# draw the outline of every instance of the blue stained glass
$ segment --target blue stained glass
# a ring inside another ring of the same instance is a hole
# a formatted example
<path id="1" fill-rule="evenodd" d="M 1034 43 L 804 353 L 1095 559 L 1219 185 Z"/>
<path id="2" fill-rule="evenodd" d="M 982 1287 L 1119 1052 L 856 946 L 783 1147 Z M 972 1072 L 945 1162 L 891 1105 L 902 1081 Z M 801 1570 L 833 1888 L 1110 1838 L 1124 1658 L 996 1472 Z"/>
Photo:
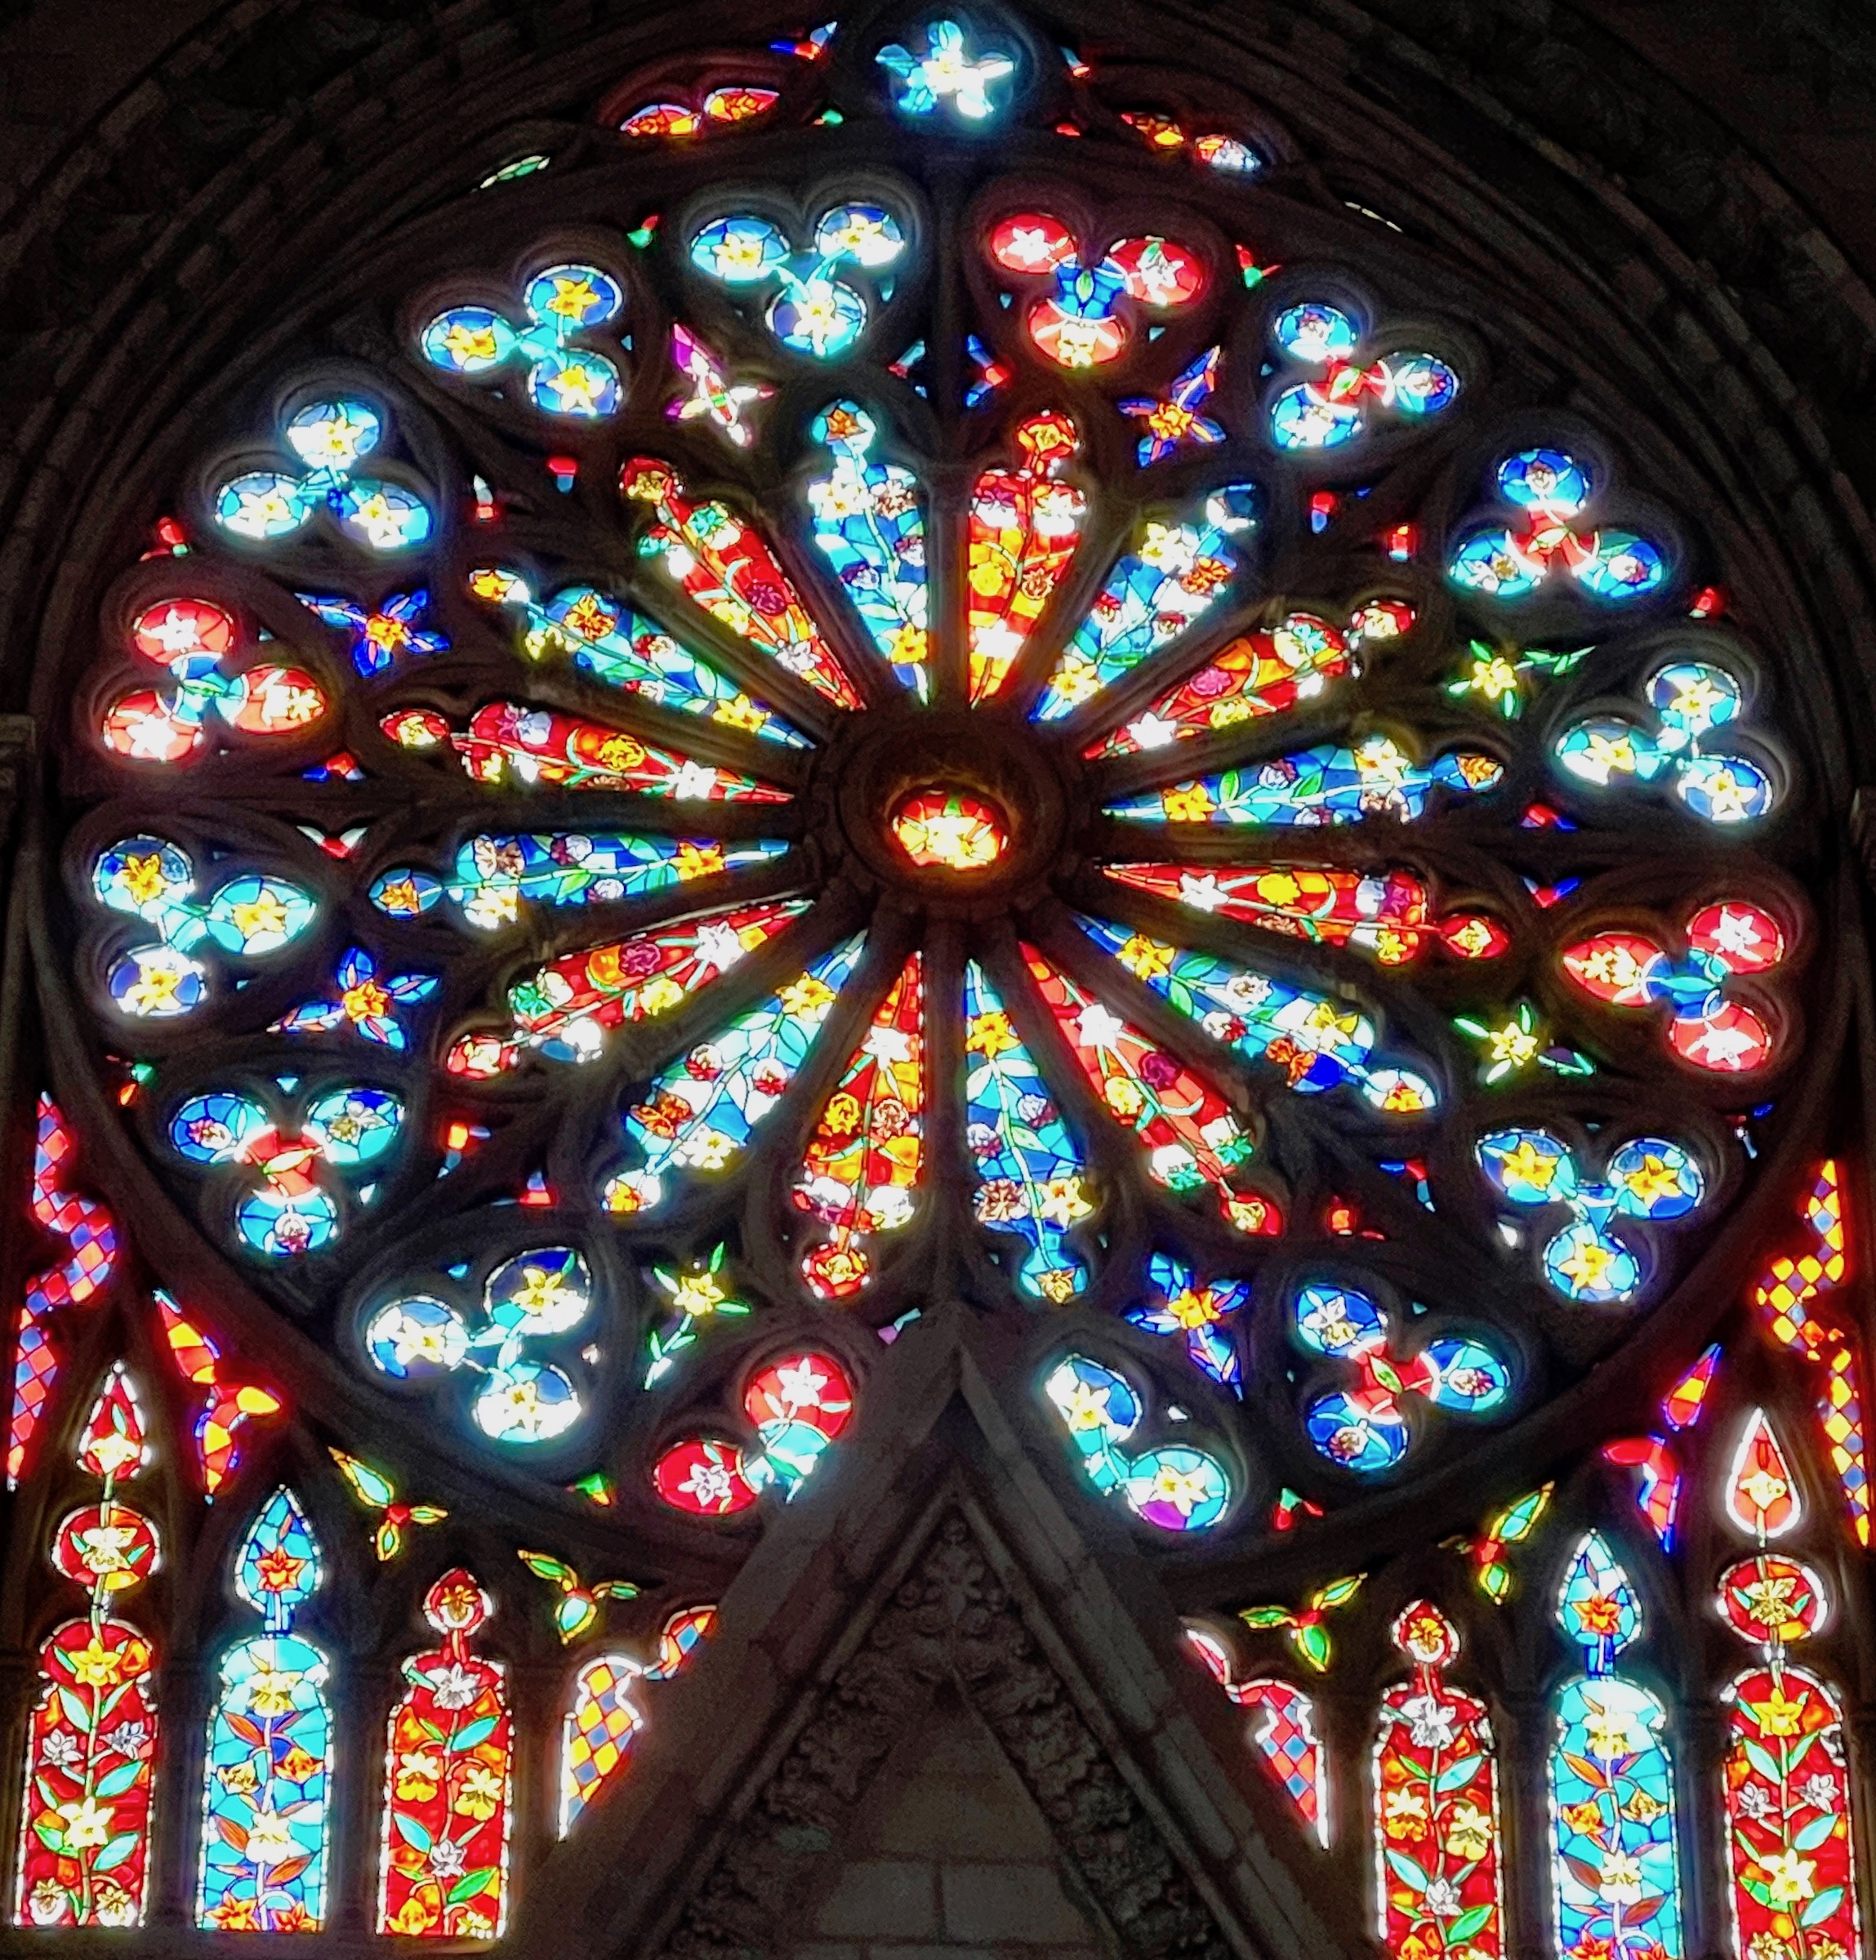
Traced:
<path id="1" fill-rule="evenodd" d="M 1539 1240 L 1539 1258 L 1548 1284 L 1569 1299 L 1588 1304 L 1623 1303 L 1636 1295 L 1649 1270 L 1631 1245 L 1610 1228 L 1620 1218 L 1668 1224 L 1688 1218 L 1704 1200 L 1708 1181 L 1696 1158 L 1680 1143 L 1655 1136 L 1631 1139 L 1611 1152 L 1606 1178 L 1584 1178 L 1567 1145 L 1551 1133 L 1538 1129 L 1510 1128 L 1486 1134 L 1477 1145 L 1477 1160 L 1488 1181 L 1510 1205 L 1526 1209 L 1563 1205 L 1568 1216 Z"/>
<path id="2" fill-rule="evenodd" d="M 530 367 L 527 381 L 529 394 L 536 404 L 548 412 L 565 416 L 597 418 L 613 414 L 621 403 L 622 390 L 617 369 L 606 356 L 590 350 L 557 349 L 544 354 Z"/>
<path id="3" fill-rule="evenodd" d="M 1583 1539 L 1563 1580 L 1557 1612 L 1561 1629 L 1583 1650 L 1586 1673 L 1566 1683 L 1554 1697 L 1556 1738 L 1550 1756 L 1551 1864 L 1559 1948 L 1566 1954 L 1595 1952 L 1615 1960 L 1682 1960 L 1682 1935 L 1672 1760 L 1665 1740 L 1665 1711 L 1649 1690 L 1615 1672 L 1617 1657 L 1642 1631 L 1641 1602 L 1625 1573 L 1598 1534 Z"/>
<path id="4" fill-rule="evenodd" d="M 1063 1356 L 1044 1382 L 1044 1392 L 1067 1429 L 1091 1486 L 1103 1495 L 1119 1494 L 1137 1516 L 1163 1530 L 1182 1532 L 1203 1530 L 1218 1521 L 1228 1506 L 1232 1493 L 1228 1477 L 1216 1457 L 1192 1444 L 1161 1445 L 1134 1454 L 1121 1449 L 1138 1426 L 1143 1408 L 1138 1391 L 1125 1375 L 1079 1353 Z"/>
<path id="5" fill-rule="evenodd" d="M 1406 1456 L 1414 1439 L 1404 1401 L 1414 1396 L 1446 1410 L 1468 1415 L 1487 1415 L 1507 1401 L 1513 1383 L 1509 1369 L 1492 1348 L 1481 1341 L 1455 1336 L 1439 1336 L 1410 1354 L 1391 1345 L 1387 1320 L 1373 1298 L 1353 1287 L 1310 1283 L 1299 1288 L 1292 1309 L 1296 1339 L 1305 1348 L 1347 1364 L 1354 1378 L 1352 1385 L 1314 1395 L 1303 1409 L 1304 1426 L 1314 1446 L 1328 1459 L 1357 1473 L 1371 1474 L 1392 1468 Z"/>
<path id="6" fill-rule="evenodd" d="M 1655 733 L 1622 714 L 1597 713 L 1566 725 L 1553 746 L 1555 762 L 1566 774 L 1599 789 L 1665 777 L 1687 808 L 1706 822 L 1722 825 L 1752 821 L 1767 813 L 1776 800 L 1776 788 L 1767 770 L 1739 754 L 1713 751 L 1709 739 L 1714 731 L 1737 720 L 1743 712 L 1743 690 L 1731 674 L 1707 661 L 1672 660 L 1651 675 L 1644 693 L 1660 723 Z"/>
<path id="7" fill-rule="evenodd" d="M 565 264 L 550 267 L 534 275 L 524 291 L 524 303 L 532 319 L 567 334 L 593 328 L 609 322 L 624 309 L 624 292 L 616 279 L 595 266 L 582 264 Z"/>
<path id="8" fill-rule="evenodd" d="M 977 1181 L 974 1211 L 979 1222 L 994 1230 L 1019 1234 L 1029 1247 L 1016 1278 L 1020 1290 L 1035 1298 L 1063 1303 L 1085 1288 L 1088 1276 L 1085 1263 L 1068 1245 L 1067 1232 L 1095 1209 L 1087 1192 L 1085 1162 L 1028 1049 L 1017 1035 L 999 996 L 982 969 L 971 962 L 965 974 L 967 1141 Z"/>
<path id="9" fill-rule="evenodd" d="M 867 460 L 878 434 L 876 424 L 857 403 L 840 400 L 814 418 L 811 439 L 827 447 L 832 460 L 829 474 L 810 479 L 806 488 L 816 540 L 895 678 L 925 700 L 930 687 L 927 665 L 927 593 L 924 517 L 919 487 L 911 472 L 897 465 Z"/>
<path id="10" fill-rule="evenodd" d="M 470 925 L 492 931 L 515 921 L 525 905 L 569 906 L 619 902 L 655 893 L 681 883 L 771 862 L 791 848 L 784 839 L 724 843 L 613 833 L 548 833 L 473 835 L 459 847 L 447 893 Z"/>
<path id="11" fill-rule="evenodd" d="M 841 988 L 852 976 L 864 945 L 864 935 L 853 938 L 662 1072 L 625 1116 L 626 1138 L 641 1158 L 641 1167 L 617 1172 L 606 1180 L 601 1196 L 610 1211 L 628 1214 L 653 1209 L 667 1196 L 667 1180 L 672 1170 L 722 1171 L 740 1158 L 755 1128 L 774 1107 L 807 1057 Z"/>
<path id="12" fill-rule="evenodd" d="M 1065 650 L 1032 718 L 1045 721 L 1061 719 L 1190 630 L 1214 606 L 1239 570 L 1241 560 L 1228 540 L 1254 528 L 1256 491 L 1248 484 L 1227 487 L 1206 498 L 1202 519 L 1183 522 L 1147 521 L 1139 543 L 1119 560 Z"/>
<path id="13" fill-rule="evenodd" d="M 1284 1070 L 1290 1089 L 1304 1095 L 1353 1085 L 1372 1107 L 1397 1114 L 1422 1113 L 1437 1107 L 1438 1094 L 1426 1075 L 1375 1063 L 1375 1027 L 1371 1019 L 1340 998 L 1308 991 L 1207 953 L 1182 950 L 1126 929 L 1081 915 L 1079 922 L 1102 948 L 1215 1039 L 1254 1061 Z"/>
<path id="14" fill-rule="evenodd" d="M 320 1584 L 320 1554 L 310 1526 L 290 1491 L 283 1487 L 264 1506 L 236 1557 L 235 1584 L 241 1599 L 263 1614 L 267 1631 L 232 1646 L 220 1662 L 221 1688 L 207 1726 L 202 1860 L 197 1900 L 197 1923 L 205 1930 L 306 1933 L 320 1930 L 325 1916 L 332 1723 L 325 1690 L 330 1666 L 319 1648 L 291 1631 L 293 1614 Z"/>
<path id="15" fill-rule="evenodd" d="M 532 324 L 519 331 L 501 314 L 484 305 L 450 307 L 428 323 L 418 338 L 424 358 L 448 372 L 487 381 L 518 355 L 527 360 L 526 389 L 532 403 L 547 414 L 587 420 L 610 416 L 621 406 L 623 392 L 618 367 L 610 356 L 593 348 L 573 345 L 574 336 L 605 327 L 623 310 L 626 294 L 617 280 L 594 265 L 568 263 L 550 267 L 528 279 L 522 301 Z"/>
<path id="16" fill-rule="evenodd" d="M 1492 790 L 1503 777 L 1503 766 L 1489 756 L 1468 751 L 1443 755 L 1425 766 L 1415 764 L 1391 737 L 1375 733 L 1353 749 L 1327 744 L 1252 767 L 1190 781 L 1107 807 L 1109 815 L 1135 820 L 1202 822 L 1233 826 L 1314 826 L 1357 822 L 1376 814 L 1415 822 L 1425 814 L 1430 793 L 1437 787 L 1455 798 Z"/>
<path id="17" fill-rule="evenodd" d="M 703 715 L 724 725 L 795 747 L 807 747 L 807 741 L 764 703 L 747 695 L 730 679 L 613 594 L 586 584 L 562 587 L 544 603 L 537 603 L 520 572 L 495 566 L 471 572 L 469 585 L 476 597 L 515 609 L 526 622 L 519 643 L 523 656 L 533 662 L 569 653 L 575 666 L 605 685 L 676 711 Z"/>
<path id="18" fill-rule="evenodd" d="M 1230 1325 L 1250 1301 L 1250 1283 L 1241 1280 L 1213 1281 L 1201 1286 L 1192 1269 L 1169 1254 L 1156 1252 L 1148 1262 L 1150 1303 L 1130 1309 L 1125 1316 L 1130 1323 L 1156 1334 L 1183 1338 L 1189 1360 L 1207 1376 L 1242 1396 L 1241 1363 Z"/>

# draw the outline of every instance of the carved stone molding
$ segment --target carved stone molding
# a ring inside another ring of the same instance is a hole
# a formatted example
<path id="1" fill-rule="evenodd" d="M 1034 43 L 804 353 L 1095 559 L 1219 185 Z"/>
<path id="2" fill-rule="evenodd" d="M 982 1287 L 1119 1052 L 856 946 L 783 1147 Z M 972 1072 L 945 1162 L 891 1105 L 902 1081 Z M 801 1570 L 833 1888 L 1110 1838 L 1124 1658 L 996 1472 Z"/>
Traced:
<path id="1" fill-rule="evenodd" d="M 782 1950 L 875 1774 L 942 1682 L 952 1682 L 989 1726 L 1129 1960 L 1225 1960 L 1234 1949 L 1025 1626 L 1015 1598 L 1000 1580 L 964 1516 L 955 1510 L 941 1517 L 921 1555 L 856 1652 L 821 1695 L 800 1735 L 741 1820 L 721 1860 L 692 1899 L 665 1949 L 669 1960 L 746 1960 Z"/>

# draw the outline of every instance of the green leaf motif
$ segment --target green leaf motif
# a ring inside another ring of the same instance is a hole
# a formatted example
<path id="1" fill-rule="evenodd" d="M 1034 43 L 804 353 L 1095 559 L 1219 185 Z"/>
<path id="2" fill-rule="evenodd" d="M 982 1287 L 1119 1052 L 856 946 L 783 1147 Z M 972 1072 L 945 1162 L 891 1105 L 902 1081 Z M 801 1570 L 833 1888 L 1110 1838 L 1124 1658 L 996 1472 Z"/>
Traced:
<path id="1" fill-rule="evenodd" d="M 498 1717 L 485 1717 L 467 1724 L 452 1739 L 449 1746 L 452 1752 L 459 1753 L 472 1749 L 491 1735 L 498 1726 Z"/>
<path id="2" fill-rule="evenodd" d="M 1428 1873 L 1407 1854 L 1390 1849 L 1386 1853 L 1388 1863 L 1396 1877 L 1417 1893 L 1424 1893 L 1429 1882 Z"/>
<path id="3" fill-rule="evenodd" d="M 1807 1928 L 1824 1923 L 1837 1912 L 1845 1896 L 1845 1887 L 1834 1885 L 1820 1892 L 1806 1904 L 1799 1917 L 1799 1926 Z"/>
<path id="4" fill-rule="evenodd" d="M 140 1760 L 133 1759 L 121 1763 L 100 1778 L 96 1785 L 96 1794 L 102 1799 L 122 1795 L 136 1784 L 143 1772 L 144 1766 Z"/>
<path id="5" fill-rule="evenodd" d="M 452 1905 L 463 1904 L 496 1888 L 497 1873 L 492 1867 L 467 1873 L 453 1885 L 447 1896 L 446 1904 Z"/>
<path id="6" fill-rule="evenodd" d="M 1776 1788 L 1783 1784 L 1784 1777 L 1780 1765 L 1763 1745 L 1749 1737 L 1744 1740 L 1744 1750 L 1749 1762 L 1758 1773 Z"/>
<path id="7" fill-rule="evenodd" d="M 1793 1839 L 1794 1848 L 1801 1852 L 1813 1851 L 1827 1842 L 1838 1829 L 1838 1815 L 1831 1811 L 1815 1819 L 1799 1830 Z"/>
<path id="8" fill-rule="evenodd" d="M 1436 1787 L 1438 1793 L 1446 1794 L 1464 1787 L 1473 1780 L 1483 1761 L 1481 1756 L 1474 1755 L 1455 1761 L 1440 1775 Z"/>
<path id="9" fill-rule="evenodd" d="M 393 1811 L 392 1820 L 399 1835 L 415 1849 L 426 1853 L 433 1848 L 434 1841 L 431 1833 L 421 1823 L 401 1811 Z"/>
<path id="10" fill-rule="evenodd" d="M 1492 1903 L 1487 1902 L 1469 1909 L 1451 1922 L 1445 1929 L 1445 1941 L 1447 1950 L 1474 1938 L 1491 1921 L 1495 1909 Z"/>
<path id="11" fill-rule="evenodd" d="M 1332 1659 L 1332 1641 L 1326 1628 L 1317 1624 L 1298 1624 L 1290 1631 L 1290 1637 L 1300 1658 L 1317 1672 L 1326 1672 Z"/>
<path id="12" fill-rule="evenodd" d="M 92 1864 L 93 1873 L 103 1873 L 114 1869 L 126 1861 L 136 1849 L 140 1841 L 140 1834 L 134 1830 L 116 1834 L 99 1851 Z"/>
<path id="13" fill-rule="evenodd" d="M 84 1700 L 73 1690 L 60 1686 L 58 1691 L 60 1705 L 67 1721 L 82 1735 L 90 1735 L 92 1728 L 92 1713 Z"/>

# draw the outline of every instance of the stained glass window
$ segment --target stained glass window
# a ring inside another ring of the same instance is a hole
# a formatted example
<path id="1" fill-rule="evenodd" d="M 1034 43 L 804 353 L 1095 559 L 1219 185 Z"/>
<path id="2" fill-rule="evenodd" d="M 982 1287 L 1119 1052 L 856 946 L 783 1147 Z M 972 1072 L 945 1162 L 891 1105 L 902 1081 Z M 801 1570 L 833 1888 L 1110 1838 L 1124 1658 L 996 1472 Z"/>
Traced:
<path id="1" fill-rule="evenodd" d="M 905 1490 L 994 1490 L 1075 1568 L 1116 1579 L 1183 1695 L 1270 1861 L 1390 1960 L 1847 1960 L 1866 1936 L 1869 1465 L 1869 1181 L 1850 1078 L 1859 954 L 1838 875 L 1836 747 L 1795 647 L 1812 630 L 1686 433 L 1508 283 L 1331 185 L 1305 118 L 1220 78 L 1134 62 L 1103 27 L 991 5 L 927 16 L 882 4 L 743 46 L 636 57 L 382 222 L 175 413 L 159 405 L 121 461 L 150 508 L 97 518 L 109 558 L 60 635 L 50 771 L 22 853 L 39 1021 L 10 1258 L 12 1655 L 22 1686 L 13 1926 L 483 1943 L 546 1925 L 582 1864 L 632 1868 L 626 1790 L 693 1735 L 693 1667 L 733 1703 L 753 1560 L 873 1587 Z"/>

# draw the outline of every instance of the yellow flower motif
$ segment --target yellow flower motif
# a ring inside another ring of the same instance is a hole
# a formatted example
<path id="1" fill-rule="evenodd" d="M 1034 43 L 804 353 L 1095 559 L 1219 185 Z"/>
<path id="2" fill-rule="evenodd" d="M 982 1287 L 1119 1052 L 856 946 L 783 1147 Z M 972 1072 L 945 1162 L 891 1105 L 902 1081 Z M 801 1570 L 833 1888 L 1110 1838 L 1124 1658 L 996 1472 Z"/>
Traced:
<path id="1" fill-rule="evenodd" d="M 1495 1834 L 1494 1821 L 1488 1814 L 1468 1801 L 1456 1804 L 1449 1820 L 1445 1847 L 1452 1855 L 1469 1860 L 1484 1857 L 1490 1850 Z"/>
<path id="2" fill-rule="evenodd" d="M 1169 972 L 1174 950 L 1164 943 L 1135 933 L 1120 948 L 1116 956 L 1121 964 L 1147 982 Z"/>
<path id="3" fill-rule="evenodd" d="M 1196 822 L 1206 820 L 1213 806 L 1210 794 L 1202 783 L 1192 783 L 1165 790 L 1161 795 L 1162 810 L 1167 820 L 1179 822 Z"/>
<path id="4" fill-rule="evenodd" d="M 1642 1880 L 1640 1860 L 1630 1854 L 1610 1849 L 1603 1853 L 1597 1889 L 1599 1899 L 1612 1904 L 1635 1904 L 1642 1895 Z"/>
<path id="5" fill-rule="evenodd" d="M 74 1851 L 100 1847 L 112 1838 L 112 1806 L 100 1803 L 94 1797 L 86 1796 L 81 1800 L 57 1806 L 57 1814 L 63 1823 L 65 1848 Z"/>
<path id="6" fill-rule="evenodd" d="M 706 1317 L 727 1296 L 715 1278 L 707 1273 L 681 1276 L 672 1296 L 675 1308 L 685 1317 Z"/>
<path id="7" fill-rule="evenodd" d="M 294 1707 L 295 1676 L 270 1669 L 257 1670 L 249 1682 L 248 1703 L 252 1712 L 265 1716 L 283 1715 L 292 1712 Z"/>
<path id="8" fill-rule="evenodd" d="M 546 310 L 578 324 L 598 304 L 598 296 L 590 278 L 586 277 L 555 275 L 552 296 L 546 302 Z"/>
<path id="9" fill-rule="evenodd" d="M 1800 1734 L 1805 1705 L 1803 1699 L 1787 1699 L 1781 1689 L 1775 1686 L 1771 1697 L 1761 1703 L 1747 1704 L 1758 1722 L 1762 1734 L 1769 1737 L 1790 1737 Z"/>
<path id="10" fill-rule="evenodd" d="M 808 1017 L 817 1015 L 833 1001 L 836 994 L 825 983 L 810 975 L 804 975 L 779 990 L 778 997 L 785 1010 L 791 1015 Z"/>
<path id="11" fill-rule="evenodd" d="M 994 1058 L 1019 1045 L 1006 1013 L 999 1009 L 973 1016 L 968 1027 L 966 1043 L 967 1052 L 983 1054 L 987 1058 Z"/>
<path id="12" fill-rule="evenodd" d="M 1200 1290 L 1185 1289 L 1167 1298 L 1166 1311 L 1176 1325 L 1183 1329 L 1194 1329 L 1210 1325 L 1219 1318 L 1211 1288 Z"/>
<path id="13" fill-rule="evenodd" d="M 1037 1214 L 1044 1222 L 1063 1229 L 1079 1218 L 1091 1214 L 1094 1205 L 1084 1194 L 1081 1176 L 1072 1175 L 1049 1180 L 1037 1187 L 1036 1205 Z"/>
<path id="14" fill-rule="evenodd" d="M 468 1816 L 481 1822 L 493 1815 L 504 1795 L 502 1783 L 490 1771 L 479 1764 L 471 1764 L 466 1771 L 460 1789 L 452 1806 L 454 1814 Z"/>
<path id="15" fill-rule="evenodd" d="M 635 1006 L 638 1016 L 647 1018 L 669 1012 L 684 999 L 684 990 L 668 975 L 658 975 L 648 981 L 637 995 Z"/>
<path id="16" fill-rule="evenodd" d="M 225 1766 L 218 1773 L 219 1780 L 225 1789 L 236 1793 L 249 1793 L 258 1787 L 258 1775 L 251 1762 L 243 1760 Z"/>
<path id="17" fill-rule="evenodd" d="M 286 921 L 286 910 L 276 893 L 265 889 L 248 902 L 234 904 L 231 908 L 232 921 L 244 940 L 251 940 L 259 935 L 276 936 L 283 929 Z M 408 880 L 404 883 L 410 892 L 409 904 L 415 905 L 415 893 Z"/>
<path id="18" fill-rule="evenodd" d="M 1684 1190 L 1679 1169 L 1668 1164 L 1655 1153 L 1645 1154 L 1639 1167 L 1624 1174 L 1624 1182 L 1637 1196 L 1651 1202 L 1682 1195 Z"/>
<path id="19" fill-rule="evenodd" d="M 1124 1076 L 1110 1076 L 1103 1085 L 1103 1098 L 1109 1109 L 1122 1120 L 1131 1123 L 1140 1116 L 1146 1107 L 1146 1095 L 1138 1084 Z"/>
<path id="20" fill-rule="evenodd" d="M 679 844 L 675 861 L 676 875 L 680 880 L 686 881 L 721 872 L 725 868 L 723 849 L 720 845 L 683 842 Z"/>
<path id="21" fill-rule="evenodd" d="M 1558 1263 L 1558 1269 L 1584 1290 L 1598 1286 L 1615 1255 L 1608 1247 L 1587 1239 L 1576 1246 L 1568 1258 Z"/>
<path id="22" fill-rule="evenodd" d="M 1390 1838 L 1417 1840 L 1426 1836 L 1428 1812 L 1425 1797 L 1415 1790 L 1397 1789 L 1386 1792 L 1383 1827 L 1384 1834 Z"/>
<path id="23" fill-rule="evenodd" d="M 1789 1905 L 1799 1903 L 1814 1895 L 1815 1860 L 1802 1858 L 1795 1850 L 1788 1849 L 1762 1860 L 1761 1867 L 1770 1895 L 1776 1904 Z"/>
<path id="24" fill-rule="evenodd" d="M 1619 1712 L 1594 1706 L 1585 1721 L 1585 1731 L 1591 1756 L 1606 1762 L 1631 1753 L 1631 1727 L 1627 1717 Z"/>
<path id="25" fill-rule="evenodd" d="M 399 1798 L 414 1801 L 426 1801 L 434 1796 L 443 1772 L 440 1759 L 429 1752 L 421 1750 L 402 1753 L 398 1758 L 394 1784 L 395 1793 Z"/>
<path id="26" fill-rule="evenodd" d="M 1513 1019 L 1490 1033 L 1490 1059 L 1495 1063 L 1504 1063 L 1513 1068 L 1523 1068 L 1535 1057 L 1540 1045 L 1540 1038 L 1535 1031 L 1527 1031 Z"/>
<path id="27" fill-rule="evenodd" d="M 128 855 L 124 861 L 122 878 L 125 893 L 138 903 L 145 903 L 163 897 L 167 884 L 162 866 L 159 853 Z"/>
<path id="28" fill-rule="evenodd" d="M 1562 1160 L 1539 1151 L 1528 1137 L 1522 1138 L 1516 1148 L 1502 1158 L 1502 1174 L 1506 1183 L 1517 1183 L 1542 1190 L 1548 1190 Z"/>
<path id="29" fill-rule="evenodd" d="M 1738 1487 L 1755 1510 L 1769 1513 L 1785 1499 L 1790 1489 L 1787 1480 L 1762 1465 L 1740 1481 Z"/>
<path id="30" fill-rule="evenodd" d="M 66 1656 L 66 1663 L 78 1686 L 94 1688 L 105 1688 L 118 1686 L 123 1677 L 123 1655 L 108 1649 L 95 1636 L 85 1647 L 73 1651 Z"/>

